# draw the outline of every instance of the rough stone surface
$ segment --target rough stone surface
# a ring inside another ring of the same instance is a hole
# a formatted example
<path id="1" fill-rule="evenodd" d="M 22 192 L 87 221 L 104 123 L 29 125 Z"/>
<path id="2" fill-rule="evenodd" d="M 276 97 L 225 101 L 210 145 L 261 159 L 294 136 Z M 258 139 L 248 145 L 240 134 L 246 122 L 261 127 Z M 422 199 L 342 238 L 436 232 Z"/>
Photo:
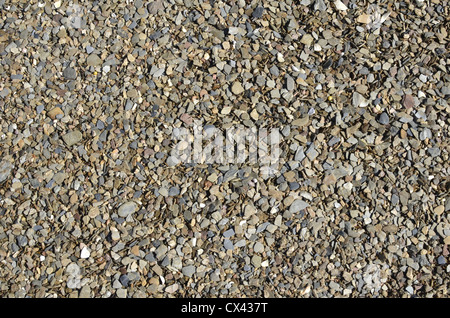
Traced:
<path id="1" fill-rule="evenodd" d="M 447 298 L 450 291 L 450 226 L 449 103 L 450 99 L 448 5 L 446 1 L 279 0 L 253 0 L 13 1 L 0 1 L 0 298 L 222 298 L 380 298 Z"/>

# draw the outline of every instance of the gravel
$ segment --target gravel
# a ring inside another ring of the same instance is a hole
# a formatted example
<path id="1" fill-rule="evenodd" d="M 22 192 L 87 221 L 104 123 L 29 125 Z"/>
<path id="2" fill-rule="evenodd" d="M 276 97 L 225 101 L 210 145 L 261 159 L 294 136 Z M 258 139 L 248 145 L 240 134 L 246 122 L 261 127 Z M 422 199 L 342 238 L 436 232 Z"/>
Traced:
<path id="1" fill-rule="evenodd" d="M 448 29 L 448 7 L 445 2 L 408 0 L 397 3 L 337 0 L 260 1 L 148 0 L 96 2 L 81 0 L 75 4 L 70 1 L 0 1 L 0 262 L 0 296 L 40 298 L 247 297 L 401 297 L 446 298 L 449 292 L 450 207 Z M 261 152 L 265 146 L 278 144 L 264 133 L 280 131 L 280 161 L 270 166 L 261 163 L 270 157 Z M 245 145 L 207 146 L 231 128 L 243 131 Z M 221 150 L 243 155 L 252 147 L 257 150 L 257 162 L 220 160 Z M 191 143 L 205 150 L 198 159 L 191 156 Z"/>

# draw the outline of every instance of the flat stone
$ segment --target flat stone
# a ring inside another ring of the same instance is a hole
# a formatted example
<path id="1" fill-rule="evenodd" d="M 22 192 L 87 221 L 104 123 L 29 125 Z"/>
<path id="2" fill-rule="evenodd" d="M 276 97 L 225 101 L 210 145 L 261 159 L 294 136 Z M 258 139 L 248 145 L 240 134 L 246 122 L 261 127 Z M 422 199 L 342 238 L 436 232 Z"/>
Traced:
<path id="1" fill-rule="evenodd" d="M 256 242 L 253 248 L 256 253 L 260 253 L 264 251 L 264 247 L 260 242 Z"/>
<path id="2" fill-rule="evenodd" d="M 147 9 L 149 13 L 150 14 L 154 15 L 158 13 L 163 11 L 164 10 L 163 1 L 161 0 L 155 0 L 157 1 L 153 1 L 147 5 Z"/>
<path id="3" fill-rule="evenodd" d="M 295 86 L 295 83 L 292 77 L 288 76 L 286 76 L 286 89 L 290 91 L 294 90 Z"/>
<path id="4" fill-rule="evenodd" d="M 437 206 L 434 210 L 434 213 L 438 215 L 440 215 L 444 212 L 445 208 L 443 205 L 441 205 Z"/>
<path id="5" fill-rule="evenodd" d="M 257 255 L 254 255 L 251 260 L 251 262 L 254 266 L 255 268 L 259 268 L 261 265 L 262 260 L 261 256 Z"/>
<path id="6" fill-rule="evenodd" d="M 83 286 L 80 292 L 79 298 L 91 298 L 91 290 L 89 285 L 84 285 L 86 286 Z"/>
<path id="7" fill-rule="evenodd" d="M 85 246 L 86 247 L 83 247 L 80 254 L 80 258 L 85 259 L 89 258 L 90 257 L 90 253 L 89 249 Z"/>
<path id="8" fill-rule="evenodd" d="M 74 145 L 81 141 L 83 137 L 81 132 L 77 130 L 75 131 L 73 131 L 66 134 L 62 137 L 64 141 L 69 147 Z"/>
<path id="9" fill-rule="evenodd" d="M 66 67 L 63 72 L 63 76 L 67 79 L 74 80 L 77 78 L 77 73 L 75 69 L 71 67 Z"/>
<path id="10" fill-rule="evenodd" d="M 378 118 L 378 122 L 383 125 L 387 125 L 389 122 L 389 117 L 384 111 L 383 114 L 382 112 Z"/>
<path id="11" fill-rule="evenodd" d="M 117 289 L 116 292 L 118 298 L 127 298 L 127 290 L 125 289 L 119 288 L 121 289 Z"/>
<path id="12" fill-rule="evenodd" d="M 252 17 L 257 19 L 262 17 L 264 10 L 264 8 L 260 6 L 256 7 L 258 8 L 255 8 L 252 14 Z"/>
<path id="13" fill-rule="evenodd" d="M 309 207 L 309 204 L 303 200 L 297 199 L 290 205 L 289 211 L 292 213 L 297 213 L 306 208 Z"/>
<path id="14" fill-rule="evenodd" d="M 125 274 L 124 274 L 119 277 L 119 282 L 123 285 L 121 286 L 128 287 L 130 282 L 130 281 L 129 277 Z"/>
<path id="15" fill-rule="evenodd" d="M 407 94 L 404 96 L 403 103 L 403 104 L 407 110 L 408 109 L 413 108 L 415 104 L 414 99 L 412 95 Z"/>
<path id="16" fill-rule="evenodd" d="M 232 229 L 230 229 L 226 231 L 223 234 L 223 235 L 226 239 L 227 238 L 231 237 L 235 235 L 235 231 Z"/>
<path id="17" fill-rule="evenodd" d="M 64 113 L 61 109 L 60 107 L 56 107 L 54 108 L 47 113 L 47 114 L 51 119 L 55 119 L 58 115 L 64 115 Z"/>
<path id="18" fill-rule="evenodd" d="M 173 188 L 172 186 L 169 190 L 168 195 L 171 196 L 176 196 L 180 194 L 180 190 L 179 187 L 175 186 Z"/>
<path id="19" fill-rule="evenodd" d="M 306 34 L 301 38 L 300 42 L 306 45 L 306 46 L 310 46 L 312 43 L 314 39 L 311 34 Z"/>
<path id="20" fill-rule="evenodd" d="M 325 11 L 327 10 L 327 6 L 324 1 L 325 0 L 316 0 L 314 6 L 314 10 L 317 11 Z"/>
<path id="21" fill-rule="evenodd" d="M 14 166 L 11 162 L 4 160 L 2 161 L 0 161 L 0 183 L 1 183 L 7 179 L 11 173 Z"/>
<path id="22" fill-rule="evenodd" d="M 168 157 L 166 162 L 169 167 L 173 167 L 179 164 L 180 162 L 180 161 L 177 157 L 173 156 L 170 156 Z"/>
<path id="23" fill-rule="evenodd" d="M 352 99 L 352 103 L 354 107 L 366 107 L 368 104 L 367 100 L 364 97 L 364 96 L 357 92 L 354 92 L 353 95 Z"/>
<path id="24" fill-rule="evenodd" d="M 121 217 L 125 218 L 132 214 L 136 212 L 137 208 L 137 204 L 135 202 L 129 201 L 131 202 L 127 202 L 121 205 L 118 210 L 118 215 Z"/>
<path id="25" fill-rule="evenodd" d="M 89 55 L 86 61 L 89 66 L 94 66 L 92 67 L 99 66 L 102 64 L 102 61 L 99 56 L 95 54 L 90 54 L 92 55 Z"/>
<path id="26" fill-rule="evenodd" d="M 234 82 L 231 89 L 234 94 L 237 95 L 241 94 L 245 91 L 240 82 L 236 81 L 237 82 Z"/>
<path id="27" fill-rule="evenodd" d="M 196 270 L 196 267 L 192 265 L 190 265 L 183 267 L 182 270 L 183 275 L 190 277 L 191 277 L 195 274 Z"/>
<path id="28" fill-rule="evenodd" d="M 224 246 L 226 250 L 233 250 L 234 248 L 232 241 L 231 241 L 227 239 L 225 239 L 224 242 Z"/>

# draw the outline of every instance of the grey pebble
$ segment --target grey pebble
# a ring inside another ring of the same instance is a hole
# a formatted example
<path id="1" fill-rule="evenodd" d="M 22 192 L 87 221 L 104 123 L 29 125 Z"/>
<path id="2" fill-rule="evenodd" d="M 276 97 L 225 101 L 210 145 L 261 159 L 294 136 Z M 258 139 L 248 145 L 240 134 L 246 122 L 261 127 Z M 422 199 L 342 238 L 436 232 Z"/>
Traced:
<path id="1" fill-rule="evenodd" d="M 118 215 L 121 217 L 125 218 L 137 211 L 137 204 L 134 202 L 130 201 L 121 205 L 118 210 Z"/>
<path id="2" fill-rule="evenodd" d="M 389 122 L 389 116 L 384 112 L 381 114 L 380 115 L 378 119 L 378 122 L 383 125 L 387 125 Z"/>
<path id="3" fill-rule="evenodd" d="M 75 80 L 77 77 L 77 73 L 75 69 L 71 67 L 68 67 L 64 69 L 63 74 L 64 77 L 71 80 Z"/>
<path id="4" fill-rule="evenodd" d="M 252 14 L 252 17 L 257 19 L 262 17 L 264 10 L 264 8 L 260 6 L 256 7 L 258 8 L 255 8 Z"/>
<path id="5" fill-rule="evenodd" d="M 290 212 L 293 213 L 297 213 L 306 208 L 309 207 L 309 204 L 303 200 L 297 199 L 291 205 L 289 209 Z"/>
<path id="6" fill-rule="evenodd" d="M 0 183 L 1 183 L 7 179 L 11 173 L 14 166 L 11 162 L 4 160 L 2 161 L 0 161 Z"/>

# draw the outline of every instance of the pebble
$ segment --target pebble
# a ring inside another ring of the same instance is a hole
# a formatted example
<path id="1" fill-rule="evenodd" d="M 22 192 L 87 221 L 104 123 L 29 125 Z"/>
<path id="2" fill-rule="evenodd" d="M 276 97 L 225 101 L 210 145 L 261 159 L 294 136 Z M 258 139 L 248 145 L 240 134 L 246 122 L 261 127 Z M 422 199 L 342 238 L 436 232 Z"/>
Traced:
<path id="1" fill-rule="evenodd" d="M 384 112 L 382 113 L 381 113 L 378 119 L 378 122 L 383 125 L 387 125 L 389 122 L 389 116 Z"/>
<path id="2" fill-rule="evenodd" d="M 64 141 L 69 147 L 74 145 L 78 143 L 82 140 L 83 137 L 81 132 L 77 130 L 75 131 L 73 131 L 66 134 L 62 137 Z"/>
<path id="3" fill-rule="evenodd" d="M 258 19 L 262 17 L 264 12 L 264 8 L 260 6 L 255 8 L 252 14 L 252 17 Z"/>
<path id="4" fill-rule="evenodd" d="M 121 205 L 118 210 L 118 215 L 121 217 L 126 218 L 136 212 L 137 208 L 137 204 L 135 202 L 129 201 L 131 202 L 127 202 Z"/>
<path id="5" fill-rule="evenodd" d="M 176 196 L 180 194 L 180 191 L 178 187 L 171 187 L 169 190 L 168 195 L 171 196 Z"/>
<path id="6" fill-rule="evenodd" d="M 234 82 L 232 86 L 232 92 L 236 95 L 242 94 L 244 92 L 244 88 L 242 86 L 240 82 Z"/>
<path id="7" fill-rule="evenodd" d="M 14 165 L 10 162 L 5 160 L 1 160 L 3 161 L 0 161 L 0 183 L 4 182 L 10 175 L 14 167 Z"/>
<path id="8" fill-rule="evenodd" d="M 90 257 L 90 252 L 89 250 L 86 246 L 82 248 L 80 256 L 82 259 L 86 259 Z"/>
<path id="9" fill-rule="evenodd" d="M 367 100 L 359 93 L 354 91 L 352 101 L 354 107 L 366 107 L 368 104 Z"/>
<path id="10" fill-rule="evenodd" d="M 63 72 L 63 76 L 68 79 L 73 80 L 75 80 L 77 77 L 77 73 L 75 69 L 71 67 L 67 67 Z"/>
<path id="11" fill-rule="evenodd" d="M 295 200 L 290 206 L 289 211 L 292 213 L 297 213 L 306 208 L 309 207 L 309 204 L 306 202 L 302 200 Z"/>
<path id="12" fill-rule="evenodd" d="M 98 66 L 102 64 L 102 61 L 98 55 L 94 54 L 90 54 L 87 59 L 86 62 L 88 66 L 94 66 L 92 67 Z"/>
<path id="13" fill-rule="evenodd" d="M 191 277 L 195 274 L 196 270 L 195 266 L 191 265 L 189 265 L 184 267 L 183 267 L 182 271 L 183 275 L 188 276 L 186 277 Z"/>
<path id="14" fill-rule="evenodd" d="M 86 285 L 82 287 L 80 291 L 79 298 L 91 298 L 91 290 L 89 285 Z"/>

